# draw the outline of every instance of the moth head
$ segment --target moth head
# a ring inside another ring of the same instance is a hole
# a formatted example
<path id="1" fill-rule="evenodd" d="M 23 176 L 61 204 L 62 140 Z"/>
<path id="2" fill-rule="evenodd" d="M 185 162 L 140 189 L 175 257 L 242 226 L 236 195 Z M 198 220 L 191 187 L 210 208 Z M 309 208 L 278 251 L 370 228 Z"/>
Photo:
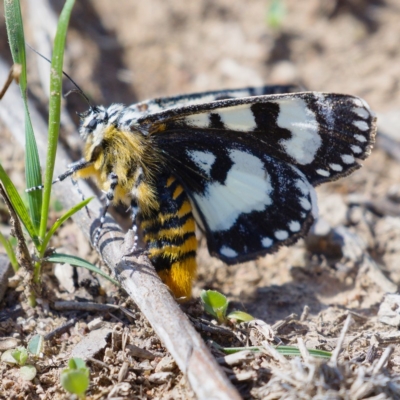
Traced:
<path id="1" fill-rule="evenodd" d="M 80 127 L 79 132 L 81 136 L 86 142 L 89 141 L 93 143 L 100 143 L 103 137 L 105 131 L 109 126 L 116 125 L 121 112 L 124 108 L 124 106 L 119 104 L 114 104 L 107 108 L 100 106 L 96 106 L 90 107 L 88 111 L 79 115 L 81 119 L 81 123 Z"/>

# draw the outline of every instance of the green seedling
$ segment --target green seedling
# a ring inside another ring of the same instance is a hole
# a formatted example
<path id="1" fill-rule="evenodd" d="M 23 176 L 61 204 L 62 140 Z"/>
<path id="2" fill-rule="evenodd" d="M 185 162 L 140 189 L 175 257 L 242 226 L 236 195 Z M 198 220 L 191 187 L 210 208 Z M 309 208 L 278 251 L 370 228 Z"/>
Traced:
<path id="1" fill-rule="evenodd" d="M 246 322 L 250 321 L 255 318 L 249 314 L 242 311 L 234 311 L 226 315 L 229 302 L 226 297 L 222 294 L 216 291 L 210 290 L 203 290 L 201 294 L 201 298 L 205 311 L 217 319 L 219 323 L 223 323 L 229 320 L 234 319 L 240 322 Z"/>
<path id="2" fill-rule="evenodd" d="M 90 371 L 83 360 L 79 358 L 71 358 L 68 363 L 68 368 L 64 369 L 61 373 L 60 382 L 63 388 L 68 392 L 76 395 L 81 399 L 85 399 L 85 393 L 88 388 L 90 383 L 89 378 Z"/>
<path id="3" fill-rule="evenodd" d="M 34 379 L 36 375 L 37 371 L 35 365 L 25 365 L 29 358 L 32 362 L 37 358 L 43 353 L 44 343 L 44 337 L 38 334 L 32 337 L 29 341 L 26 348 L 22 346 L 18 346 L 17 348 L 8 350 L 3 353 L 1 357 L 1 361 L 13 366 L 20 366 L 19 373 L 22 379 L 30 381 Z"/>

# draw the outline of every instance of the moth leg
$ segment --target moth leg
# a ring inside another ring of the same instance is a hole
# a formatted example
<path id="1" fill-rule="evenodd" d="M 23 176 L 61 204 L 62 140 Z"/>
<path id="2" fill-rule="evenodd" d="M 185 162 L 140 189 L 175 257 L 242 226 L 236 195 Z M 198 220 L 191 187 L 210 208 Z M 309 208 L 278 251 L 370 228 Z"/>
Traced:
<path id="1" fill-rule="evenodd" d="M 138 205 L 137 196 L 138 187 L 143 182 L 144 176 L 143 170 L 140 166 L 137 171 L 137 175 L 132 191 L 131 209 L 132 217 L 131 215 L 132 221 L 132 225 L 131 229 L 134 234 L 134 242 L 132 247 L 127 255 L 137 255 L 142 254 L 148 252 L 138 246 L 139 237 L 138 226 L 140 210 Z"/>
<path id="2" fill-rule="evenodd" d="M 148 250 L 140 246 L 139 245 L 139 231 L 140 215 L 139 217 L 140 211 L 137 202 L 136 198 L 133 198 L 131 202 L 131 206 L 130 208 L 132 216 L 132 225 L 131 229 L 134 235 L 133 239 L 133 243 L 131 247 L 128 252 L 124 254 L 124 257 L 132 256 L 147 255 L 149 254 Z"/>
<path id="3" fill-rule="evenodd" d="M 52 185 L 58 182 L 60 182 L 64 180 L 68 177 L 72 175 L 76 172 L 82 169 L 86 168 L 92 164 L 92 162 L 88 161 L 86 161 L 83 157 L 82 159 L 76 162 L 69 165 L 67 171 L 57 177 L 52 183 Z M 39 185 L 34 187 L 28 188 L 24 191 L 26 192 L 31 192 L 37 190 L 43 190 L 45 186 L 41 185 Z"/>
<path id="4" fill-rule="evenodd" d="M 137 225 L 139 209 L 138 206 L 137 201 L 136 199 L 132 199 L 131 203 L 132 221 L 132 226 L 131 228 L 135 236 L 134 237 L 134 242 L 131 250 L 130 253 L 134 253 L 137 251 L 138 247 L 138 238 L 139 240 L 138 233 L 138 223 Z"/>
<path id="5" fill-rule="evenodd" d="M 79 186 L 79 184 L 77 180 L 72 177 L 71 176 L 71 181 L 78 194 L 81 196 L 81 201 L 85 201 L 86 199 L 84 194 L 81 190 Z M 89 209 L 86 204 L 85 209 L 86 211 L 89 218 L 90 218 L 90 214 Z"/>
<path id="6" fill-rule="evenodd" d="M 115 189 L 118 184 L 118 175 L 113 172 L 109 174 L 108 179 L 110 183 L 110 186 L 106 194 L 106 203 L 101 214 L 100 219 L 100 224 L 96 231 L 96 233 L 94 239 L 94 246 L 97 247 L 101 231 L 102 230 L 106 215 L 109 207 L 112 202 L 113 202 L 115 193 Z"/>

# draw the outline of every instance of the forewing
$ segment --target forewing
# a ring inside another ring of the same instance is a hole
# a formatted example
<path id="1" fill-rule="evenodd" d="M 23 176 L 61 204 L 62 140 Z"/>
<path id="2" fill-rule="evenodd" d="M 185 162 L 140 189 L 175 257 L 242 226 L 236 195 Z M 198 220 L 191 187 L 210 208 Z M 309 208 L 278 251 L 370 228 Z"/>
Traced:
<path id="1" fill-rule="evenodd" d="M 360 166 L 358 159 L 365 159 L 370 153 L 376 133 L 375 117 L 363 100 L 352 96 L 311 92 L 289 94 L 251 97 L 218 101 L 206 104 L 184 107 L 150 115 L 139 120 L 140 126 L 151 133 L 162 135 L 162 140 L 167 141 L 171 133 L 180 133 L 185 136 L 192 137 L 209 132 L 225 141 L 227 146 L 232 135 L 250 149 L 256 149 L 276 158 L 294 165 L 303 172 L 313 185 L 332 180 L 348 174 Z"/>
<path id="2" fill-rule="evenodd" d="M 157 98 L 137 103 L 133 105 L 143 112 L 148 114 L 195 105 L 206 104 L 211 102 L 229 99 L 235 99 L 247 97 L 278 94 L 287 93 L 298 91 L 298 87 L 293 85 L 269 85 L 271 86 L 250 87 L 237 89 L 212 91 L 186 94 L 168 97 Z"/>

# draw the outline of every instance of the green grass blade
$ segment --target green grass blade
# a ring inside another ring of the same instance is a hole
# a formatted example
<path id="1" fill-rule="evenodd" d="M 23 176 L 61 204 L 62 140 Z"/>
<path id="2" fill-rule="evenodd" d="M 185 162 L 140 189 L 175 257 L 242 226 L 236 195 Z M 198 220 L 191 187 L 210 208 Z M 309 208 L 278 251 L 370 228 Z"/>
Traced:
<path id="1" fill-rule="evenodd" d="M 222 351 L 226 354 L 233 354 L 242 351 L 246 350 L 253 351 L 257 352 L 262 351 L 263 347 L 261 346 L 237 347 L 226 348 L 218 345 L 214 342 L 211 344 L 219 350 Z M 292 346 L 287 346 L 281 345 L 274 348 L 281 354 L 287 356 L 301 356 L 300 350 L 296 347 Z M 307 349 L 310 355 L 317 358 L 321 358 L 330 359 L 331 355 L 331 352 L 321 350 Z"/>
<path id="2" fill-rule="evenodd" d="M 68 211 L 60 218 L 56 221 L 47 233 L 43 241 L 43 246 L 42 244 L 43 249 L 46 249 L 49 241 L 58 228 L 67 220 L 73 215 L 80 210 L 86 206 L 93 198 L 93 197 L 86 199 L 73 207 Z"/>
<path id="3" fill-rule="evenodd" d="M 15 252 L 9 240 L 8 241 L 0 231 L 0 242 L 3 246 L 6 252 L 15 273 L 19 268 L 19 265 L 16 256 Z"/>
<path id="4" fill-rule="evenodd" d="M 50 256 L 45 258 L 45 260 L 54 263 L 67 263 L 76 266 L 85 268 L 95 273 L 100 275 L 114 284 L 120 288 L 119 282 L 112 278 L 104 272 L 99 268 L 85 260 L 78 257 L 64 254 L 55 253 Z"/>
<path id="5" fill-rule="evenodd" d="M 39 156 L 29 113 L 27 101 L 27 83 L 26 60 L 24 33 L 19 0 L 9 0 L 4 2 L 7 31 L 11 51 L 14 63 L 21 64 L 22 68 L 20 79 L 20 87 L 25 109 L 25 140 L 26 144 L 25 163 L 25 171 L 27 188 L 42 184 Z M 28 193 L 29 210 L 34 227 L 38 231 L 40 221 L 42 194 L 41 190 Z"/>
<path id="6" fill-rule="evenodd" d="M 71 13 L 75 0 L 67 0 L 64 6 L 60 16 L 57 28 L 51 65 L 50 86 L 49 119 L 48 149 L 47 154 L 43 200 L 41 218 L 39 233 L 40 237 L 45 237 L 50 201 L 51 187 L 53 175 L 56 153 L 59 132 L 61 103 L 62 81 L 62 72 L 66 34 Z"/>
<path id="7" fill-rule="evenodd" d="M 37 235 L 36 231 L 33 225 L 32 221 L 20 195 L 19 194 L 14 185 L 6 173 L 1 164 L 0 165 L 0 180 L 3 184 L 6 191 L 9 199 L 13 206 L 18 216 L 25 227 L 29 235 L 37 248 L 40 247 L 40 242 Z"/>
<path id="8" fill-rule="evenodd" d="M 299 356 L 301 355 L 300 351 L 297 347 L 291 346 L 282 346 L 284 345 L 275 347 L 278 352 L 284 355 L 289 356 Z M 330 359 L 331 355 L 332 355 L 331 352 L 321 350 L 307 349 L 310 355 L 317 358 L 323 358 Z"/>

